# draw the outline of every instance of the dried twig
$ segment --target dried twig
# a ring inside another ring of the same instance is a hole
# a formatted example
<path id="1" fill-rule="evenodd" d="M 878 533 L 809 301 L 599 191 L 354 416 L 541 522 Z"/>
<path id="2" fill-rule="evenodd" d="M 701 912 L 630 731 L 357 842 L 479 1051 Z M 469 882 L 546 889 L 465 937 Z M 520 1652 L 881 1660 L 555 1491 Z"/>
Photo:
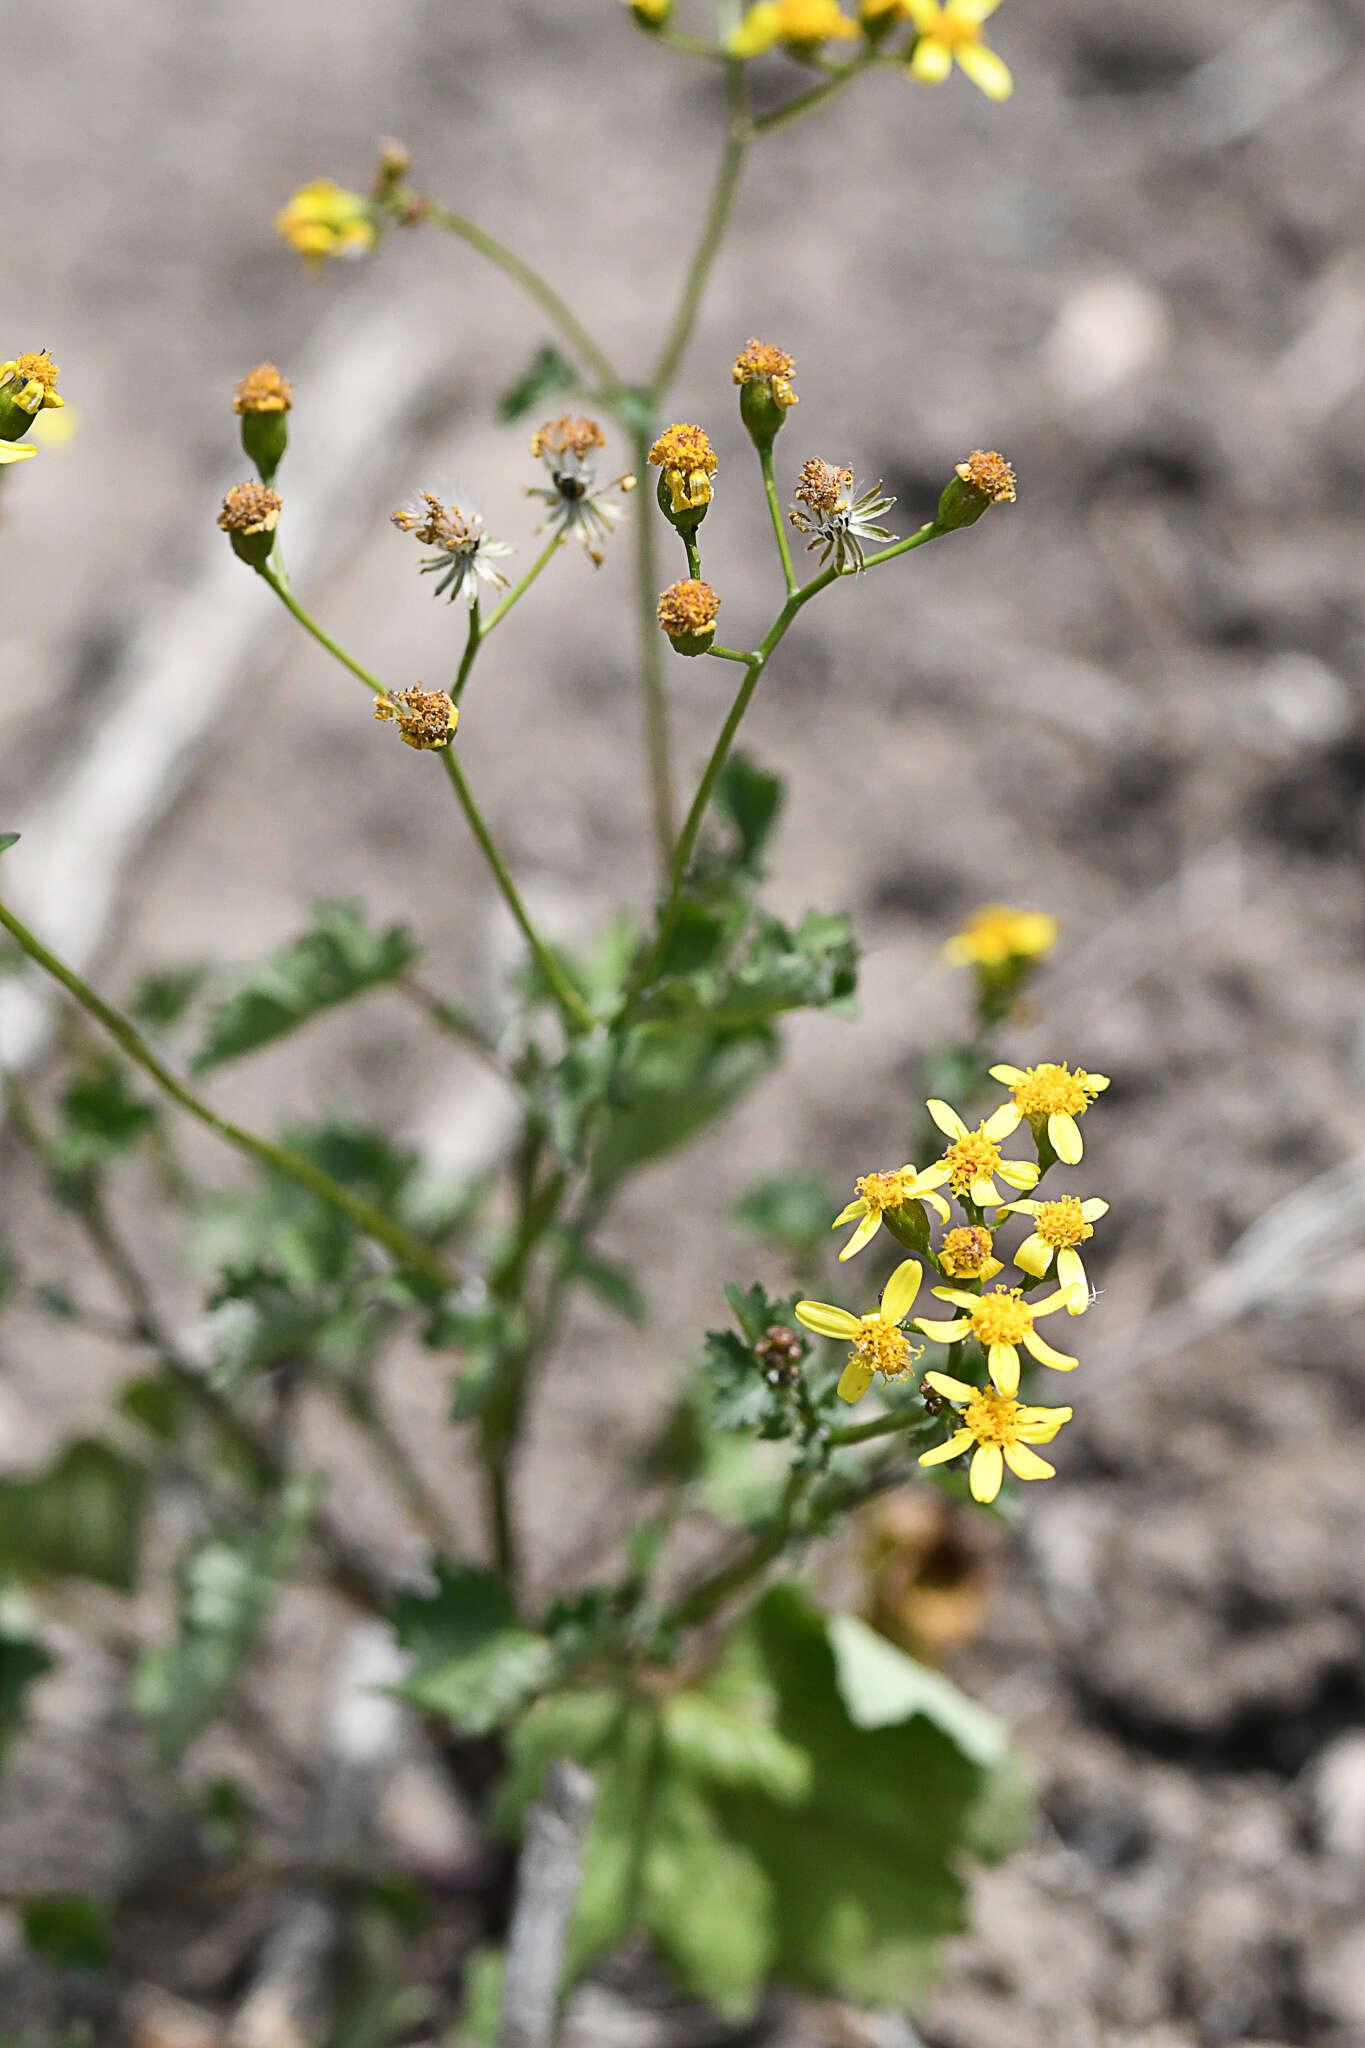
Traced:
<path id="1" fill-rule="evenodd" d="M 565 1758 L 549 1767 L 543 1801 L 530 1810 L 519 1868 L 517 1897 L 508 1939 L 506 1985 L 497 2048 L 550 2048 L 556 2029 L 558 1991 L 568 1926 L 581 1883 L 584 1846 L 596 1791 L 591 1774 Z"/>

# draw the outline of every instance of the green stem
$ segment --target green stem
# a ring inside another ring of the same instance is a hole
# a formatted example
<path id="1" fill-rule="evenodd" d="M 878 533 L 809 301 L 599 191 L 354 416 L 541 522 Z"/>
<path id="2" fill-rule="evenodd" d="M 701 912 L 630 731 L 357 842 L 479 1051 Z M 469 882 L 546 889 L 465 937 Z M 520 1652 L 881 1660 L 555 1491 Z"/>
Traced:
<path id="1" fill-rule="evenodd" d="M 595 1022 L 591 1011 L 535 930 L 510 874 L 493 841 L 469 788 L 454 747 L 448 746 L 441 751 L 441 762 L 506 904 L 528 945 L 543 979 L 560 1011 L 569 1032 L 590 1030 Z"/>
<path id="2" fill-rule="evenodd" d="M 714 643 L 706 652 L 711 657 L 747 665 L 755 658 L 752 653 L 729 648 Z"/>
<path id="3" fill-rule="evenodd" d="M 772 448 L 759 449 L 765 493 L 782 565 L 786 589 L 789 596 L 798 588 L 798 581 L 793 566 L 785 520 L 783 516 L 775 481 Z"/>
<path id="4" fill-rule="evenodd" d="M 451 701 L 458 706 L 461 702 L 464 689 L 481 644 L 483 633 L 479 603 L 477 597 L 469 609 L 467 640 L 460 665 L 450 691 Z"/>
<path id="5" fill-rule="evenodd" d="M 504 1078 L 508 1078 L 496 1045 L 467 1011 L 441 997 L 411 976 L 405 976 L 395 984 L 397 991 L 413 1003 L 438 1029 L 461 1042 L 476 1053 Z"/>
<path id="6" fill-rule="evenodd" d="M 684 357 L 715 260 L 729 222 L 747 149 L 756 127 L 748 114 L 744 64 L 728 60 L 725 75 L 728 121 L 725 144 L 713 191 L 670 329 L 653 372 L 649 387 L 659 402 L 666 396 Z"/>
<path id="7" fill-rule="evenodd" d="M 949 533 L 952 529 L 943 526 L 936 520 L 931 520 L 913 534 L 877 552 L 865 556 L 864 569 L 871 569 L 903 555 Z"/>
<path id="8" fill-rule="evenodd" d="M 443 1286 L 456 1285 L 456 1277 L 430 1248 L 378 1208 L 296 1153 L 221 1117 L 163 1064 L 134 1026 L 100 997 L 77 973 L 51 953 L 1 901 L 0 924 L 39 967 L 60 984 L 172 1101 L 236 1149 L 291 1180 L 348 1217 L 362 1234 L 383 1245 L 401 1264 L 420 1271 Z"/>
<path id="9" fill-rule="evenodd" d="M 636 588 L 641 650 L 641 682 L 654 840 L 661 874 L 666 876 L 673 849 L 675 820 L 668 705 L 663 668 L 663 640 L 656 614 L 659 587 L 651 490 L 639 489 L 635 534 Z M 633 459 L 638 477 L 649 477 L 649 453 L 653 437 L 647 428 L 633 437 Z"/>
<path id="10" fill-rule="evenodd" d="M 604 386 L 615 389 L 622 381 L 613 364 L 559 294 L 536 271 L 508 247 L 465 216 L 434 201 L 427 206 L 425 218 L 458 237 L 519 284 L 548 317 Z"/>
<path id="11" fill-rule="evenodd" d="M 689 578 L 701 580 L 701 563 L 699 550 L 696 539 L 696 529 L 681 533 L 687 557 Z"/>
<path id="12" fill-rule="evenodd" d="M 824 1439 L 832 1447 L 844 1447 L 856 1445 L 889 1435 L 906 1432 L 920 1425 L 924 1418 L 913 1412 L 895 1412 L 885 1414 L 865 1423 L 831 1428 Z"/>
<path id="13" fill-rule="evenodd" d="M 320 645 L 376 695 L 385 694 L 386 687 L 324 631 L 294 596 L 282 566 L 277 562 L 271 562 L 258 572 L 293 616 Z"/>
<path id="14" fill-rule="evenodd" d="M 481 629 L 481 638 L 486 639 L 496 628 L 522 596 L 532 585 L 563 544 L 565 536 L 562 530 L 555 534 L 524 576 L 508 593 Z"/>
<path id="15" fill-rule="evenodd" d="M 869 64 L 865 57 L 754 120 L 753 127 L 755 135 L 770 134 L 800 119 L 844 90 Z"/>

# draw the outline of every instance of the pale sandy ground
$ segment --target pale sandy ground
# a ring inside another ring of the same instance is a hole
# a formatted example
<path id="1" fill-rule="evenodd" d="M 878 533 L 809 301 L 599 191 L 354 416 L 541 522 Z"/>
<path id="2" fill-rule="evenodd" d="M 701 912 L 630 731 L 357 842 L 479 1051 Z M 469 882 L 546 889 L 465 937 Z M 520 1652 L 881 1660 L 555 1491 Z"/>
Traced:
<path id="1" fill-rule="evenodd" d="M 790 779 L 775 905 L 851 905 L 866 951 L 860 1021 L 802 1020 L 788 1066 L 686 1160 L 651 1173 L 612 1231 L 615 1250 L 648 1261 L 654 1318 L 647 1350 L 585 1315 L 549 1378 L 522 1493 L 548 1584 L 571 1508 L 576 1540 L 629 1522 L 621 1477 L 731 1271 L 761 1269 L 725 1217 L 756 1172 L 815 1162 L 839 1181 L 902 1152 L 920 1048 L 957 1024 L 961 996 L 935 949 L 965 907 L 1000 894 L 1054 907 L 1067 937 L 1014 1056 L 1070 1056 L 1116 1077 L 1086 1152 L 1087 1187 L 1115 1205 L 1093 1265 L 1104 1294 L 1083 1332 L 1095 1369 L 1058 1485 L 1031 1507 L 986 1634 L 960 1668 L 1040 1758 L 1046 1819 L 1039 1846 L 978 1885 L 974 1923 L 921 2026 L 930 2048 L 1191 2048 L 1249 2042 L 1347 2048 L 1365 2035 L 1365 1686 L 1359 1259 L 1329 1257 L 1266 1317 L 1124 1374 L 1130 1327 L 1181 1298 L 1270 1203 L 1363 1146 L 1361 478 L 1365 478 L 1365 8 L 1356 0 L 1141 0 L 1101 6 L 1010 0 L 995 35 L 1022 82 L 1009 109 L 879 79 L 756 161 L 677 395 L 678 416 L 710 422 L 725 464 L 706 557 L 734 640 L 763 624 L 774 579 L 727 382 L 734 346 L 756 331 L 798 353 L 802 401 L 781 453 L 847 458 L 923 518 L 953 460 L 975 444 L 1005 448 L 1021 474 L 1020 504 L 967 537 L 819 607 L 768 678 L 746 738 Z M 50 3 L 5 22 L 3 344 L 50 344 L 83 419 L 74 444 L 6 479 L 0 648 L 0 825 L 23 810 L 103 716 L 127 636 L 190 576 L 233 460 L 229 388 L 262 355 L 294 369 L 320 326 L 398 303 L 414 348 L 438 342 L 442 368 L 362 505 L 341 498 L 310 596 L 337 635 L 395 678 L 449 667 L 454 616 L 431 605 L 384 513 L 414 483 L 452 473 L 526 546 L 524 430 L 490 425 L 494 398 L 544 333 L 511 288 L 439 238 L 395 239 L 378 263 L 304 279 L 268 228 L 287 191 L 322 170 L 363 185 L 377 133 L 401 133 L 427 186 L 506 233 L 585 308 L 624 362 L 646 357 L 692 234 L 716 139 L 707 75 L 660 59 L 605 0 L 497 5 Z M 218 723 L 193 779 L 128 874 L 100 971 L 116 989 L 145 964 L 214 950 L 246 960 L 295 927 L 314 896 L 353 894 L 420 925 L 435 981 L 484 1005 L 504 947 L 482 872 L 433 774 L 374 731 L 362 696 L 282 619 Z M 566 559 L 490 654 L 461 734 L 468 770 L 533 898 L 566 930 L 648 893 L 625 548 L 597 575 Z M 383 998 L 217 1081 L 214 1099 L 257 1123 L 345 1103 L 459 1158 L 498 1117 L 458 1054 L 419 1055 L 408 1017 Z M 23 1465 L 97 1410 L 114 1362 L 14 1320 L 0 1355 L 6 1462 Z M 116 1856 L 119 1830 L 88 1789 L 34 1745 L 0 1839 L 25 1882 L 72 1882 Z M 473 1520 L 430 1362 L 414 1361 L 392 1387 L 394 1411 L 458 1518 Z M 258 1687 L 286 1745 L 307 1754 L 327 1636 L 287 1604 L 271 1641 L 298 1647 L 292 1684 Z M 702 758 L 731 680 L 719 663 L 671 666 L 679 760 Z M 9 1230 L 31 1257 L 66 1255 L 7 1161 Z M 89 1658 L 67 1679 L 59 1714 L 89 1734 L 114 1681 Z M 353 1526 L 396 1556 L 410 1545 L 374 1485 L 351 1479 Z M 187 1304 L 164 1233 L 147 1223 L 169 1287 Z M 299 388 L 296 437 L 327 437 Z"/>

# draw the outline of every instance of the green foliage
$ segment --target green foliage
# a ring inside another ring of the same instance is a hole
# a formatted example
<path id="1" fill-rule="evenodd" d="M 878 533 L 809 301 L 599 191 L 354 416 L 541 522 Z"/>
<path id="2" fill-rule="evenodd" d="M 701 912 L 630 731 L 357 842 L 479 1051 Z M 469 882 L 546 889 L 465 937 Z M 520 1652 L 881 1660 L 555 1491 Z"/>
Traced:
<path id="1" fill-rule="evenodd" d="M 574 367 L 552 344 L 542 344 L 523 374 L 503 391 L 498 402 L 498 419 L 505 424 L 511 424 L 576 388 L 578 377 Z"/>
<path id="2" fill-rule="evenodd" d="M 144 1466 L 98 1439 L 80 1439 L 70 1444 L 43 1474 L 0 1481 L 0 1569 L 21 1577 L 68 1576 L 85 1578 L 126 1592 L 135 1584 L 148 1479 Z"/>
<path id="3" fill-rule="evenodd" d="M 0 853 L 4 852 L 17 843 L 20 837 L 18 833 L 7 832 L 0 834 Z"/>
<path id="4" fill-rule="evenodd" d="M 737 2019 L 750 2013 L 773 1972 L 812 1992 L 904 2007 L 920 1996 L 928 1982 L 935 1940 L 962 1924 L 962 1887 L 954 1862 L 965 1838 L 983 1855 L 1000 1855 L 1018 1840 L 1018 1813 L 979 1825 L 1008 1756 L 1003 1730 L 943 1680 L 877 1640 L 874 1656 L 847 1621 L 828 1622 L 793 1588 L 778 1588 L 758 1603 L 706 1680 L 653 1702 L 599 1691 L 553 1695 L 531 1710 L 512 1738 L 513 1768 L 501 1811 L 510 1824 L 536 1796 L 548 1762 L 567 1753 L 594 1771 L 598 1792 L 569 1957 L 574 1972 L 637 1928 L 647 1933 L 687 1987 Z"/>
<path id="5" fill-rule="evenodd" d="M 742 751 L 737 750 L 730 755 L 717 779 L 714 798 L 715 809 L 734 831 L 734 842 L 724 863 L 750 879 L 759 880 L 765 872 L 764 860 L 770 839 L 780 817 L 785 792 L 780 778 L 761 767 Z"/>
<path id="6" fill-rule="evenodd" d="M 701 1016 L 691 1029 L 641 1027 L 627 1032 L 617 1048 L 595 1041 L 573 1047 L 555 1071 L 554 1135 L 568 1158 L 576 1161 L 588 1149 L 596 1187 L 609 1188 L 637 1168 L 673 1150 L 728 1110 L 774 1063 L 778 1049 L 774 1034 L 764 1026 L 715 1029 Z"/>
<path id="7" fill-rule="evenodd" d="M 710 963 L 660 979 L 640 1001 L 637 1013 L 642 1020 L 695 1028 L 703 1020 L 733 1030 L 760 1025 L 786 1011 L 803 1008 L 846 1008 L 856 988 L 858 951 L 847 915 L 810 912 L 792 929 L 770 915 L 758 913 L 746 928 L 743 944 L 723 952 L 717 943 Z"/>
<path id="8" fill-rule="evenodd" d="M 281 1584 L 291 1568 L 313 1512 L 317 1489 L 313 1479 L 295 1476 L 282 1487 L 265 1526 L 249 1530 L 215 1531 L 193 1542 L 180 1568 L 177 1635 L 173 1641 L 144 1655 L 135 1678 L 134 1705 L 151 1727 L 161 1760 L 173 1760 L 216 1714 L 251 1652 Z"/>
<path id="9" fill-rule="evenodd" d="M 78 1895 L 52 1895 L 29 1899 L 22 1908 L 21 1925 L 28 1949 L 51 1966 L 62 1971 L 104 1971 L 113 1959 L 113 1948 L 106 1910 L 95 1901 Z"/>
<path id="10" fill-rule="evenodd" d="M 244 974 L 234 991 L 211 1012 L 204 1044 L 192 1063 L 199 1074 L 280 1039 L 322 1012 L 403 975 L 417 959 L 418 948 L 405 926 L 372 931 L 360 906 L 350 901 L 316 905 L 310 929 Z"/>
<path id="11" fill-rule="evenodd" d="M 27 1693 L 30 1686 L 54 1666 L 52 1659 L 38 1638 L 30 1611 L 22 1596 L 12 1588 L 0 1588 L 0 1761 L 23 1723 Z"/>
<path id="12" fill-rule="evenodd" d="M 395 1691 L 424 1710 L 447 1716 L 464 1734 L 482 1734 L 506 1722 L 549 1682 L 557 1663 L 550 1642 L 519 1623 L 511 1596 L 503 1581 L 474 1567 L 456 1570 L 438 1562 L 433 1594 L 405 1593 L 396 1603 L 391 1616 L 398 1642 L 415 1660 L 413 1671 Z"/>
<path id="13" fill-rule="evenodd" d="M 800 1343 L 802 1361 L 810 1350 L 809 1342 L 794 1321 L 795 1295 L 773 1300 L 759 1284 L 746 1291 L 727 1286 L 727 1298 L 741 1326 L 742 1336 L 731 1330 L 707 1332 L 702 1360 L 707 1419 L 718 1429 L 752 1431 L 764 1439 L 789 1436 L 801 1420 L 796 1401 L 793 1366 L 768 1361 L 761 1355 L 769 1327 L 792 1328 Z"/>
<path id="14" fill-rule="evenodd" d="M 832 1215 L 838 1213 L 826 1179 L 820 1172 L 795 1172 L 763 1178 L 748 1190 L 735 1207 L 735 1221 L 765 1244 L 799 1261 L 809 1261 L 828 1244 Z"/>
<path id="15" fill-rule="evenodd" d="M 210 971 L 206 963 L 198 962 L 157 970 L 147 974 L 137 984 L 129 1005 L 129 1016 L 145 1031 L 154 1035 L 163 1035 L 179 1023 L 204 985 Z"/>
<path id="16" fill-rule="evenodd" d="M 161 1120 L 159 1106 L 134 1091 L 128 1066 L 112 1053 L 90 1059 L 60 1097 L 60 1124 L 51 1155 L 60 1181 L 70 1189 L 78 1188 L 85 1177 L 133 1151 Z"/>

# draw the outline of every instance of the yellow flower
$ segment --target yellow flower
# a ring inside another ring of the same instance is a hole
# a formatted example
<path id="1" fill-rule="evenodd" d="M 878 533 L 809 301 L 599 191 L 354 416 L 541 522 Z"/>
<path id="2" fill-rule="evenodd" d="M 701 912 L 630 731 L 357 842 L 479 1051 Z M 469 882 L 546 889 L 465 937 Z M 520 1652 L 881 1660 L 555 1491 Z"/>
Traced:
<path id="1" fill-rule="evenodd" d="M 905 0 L 905 9 L 919 31 L 909 66 L 912 76 L 925 83 L 941 83 L 948 77 L 955 59 L 969 78 L 991 99 L 1003 102 L 1013 91 L 1013 80 L 1005 63 L 982 39 L 982 24 L 995 10 L 1000 0 L 912 0 Z"/>
<path id="2" fill-rule="evenodd" d="M 810 1301 L 797 1302 L 794 1312 L 800 1323 L 823 1336 L 850 1341 L 854 1348 L 837 1385 L 838 1397 L 852 1405 L 864 1396 L 878 1371 L 889 1381 L 909 1374 L 922 1348 L 915 1346 L 899 1327 L 915 1301 L 922 1275 L 921 1263 L 912 1259 L 900 1263 L 887 1282 L 878 1310 L 861 1317 L 834 1305 Z"/>
<path id="3" fill-rule="evenodd" d="M 666 485 L 675 515 L 690 512 L 709 505 L 713 495 L 711 480 L 718 466 L 718 459 L 704 430 L 692 424 L 682 423 L 670 426 L 655 442 L 649 452 L 649 463 L 662 469 L 662 482 Z"/>
<path id="4" fill-rule="evenodd" d="M 35 447 L 18 445 L 31 428 L 36 417 L 48 409 L 62 409 L 65 402 L 55 389 L 59 368 L 45 351 L 23 354 L 17 359 L 0 362 L 0 465 L 26 460 L 36 452 Z"/>
<path id="5" fill-rule="evenodd" d="M 658 623 L 678 652 L 693 656 L 701 653 L 712 644 L 721 599 L 709 584 L 698 579 L 685 579 L 663 590 L 657 602 L 656 613 Z"/>
<path id="6" fill-rule="evenodd" d="M 418 750 L 436 750 L 446 747 L 454 738 L 460 713 L 447 693 L 423 691 L 418 685 L 395 693 L 382 693 L 375 699 L 373 715 L 376 720 L 395 723 L 401 740 L 408 746 Z"/>
<path id="7" fill-rule="evenodd" d="M 945 1442 L 920 1455 L 919 1462 L 927 1466 L 947 1462 L 971 1448 L 974 1452 L 968 1477 L 972 1495 L 978 1502 L 991 1503 L 999 1493 L 1005 1464 L 1021 1480 L 1031 1481 L 1055 1476 L 1055 1468 L 1034 1453 L 1031 1444 L 1050 1443 L 1074 1412 L 1070 1407 L 1049 1408 L 1026 1406 L 991 1389 L 979 1389 L 944 1374 L 926 1373 L 925 1382 L 963 1411 L 960 1416 L 961 1427 Z"/>
<path id="8" fill-rule="evenodd" d="M 7 442 L 0 442 L 0 466 L 15 463 L 32 457 L 37 451 L 33 445 L 23 445 Z"/>
<path id="9" fill-rule="evenodd" d="M 956 965 L 978 965 L 989 969 L 1000 968 L 1016 960 L 1041 959 L 1050 952 L 1058 936 L 1058 921 L 1048 913 L 1021 910 L 989 903 L 972 912 L 963 927 L 942 949 L 944 957 Z"/>
<path id="10" fill-rule="evenodd" d="M 1040 1144 L 1044 1130 L 1057 1158 L 1073 1166 L 1083 1157 L 1083 1141 L 1077 1119 L 1084 1115 L 1093 1100 L 1110 1085 L 1109 1077 L 1078 1068 L 1072 1073 L 1065 1062 L 1043 1064 L 1023 1070 L 1003 1063 L 990 1068 L 991 1076 L 1010 1088 L 1014 1101 L 995 1113 L 990 1124 L 1001 1122 L 1000 1135 L 1005 1135 L 1026 1119 Z"/>
<path id="11" fill-rule="evenodd" d="M 1002 1159 L 997 1143 L 1015 1129 L 1020 1119 L 1011 1105 L 1004 1105 L 972 1132 L 958 1114 L 943 1100 L 932 1099 L 926 1105 L 937 1127 L 953 1141 L 939 1163 L 927 1171 L 933 1178 L 930 1185 L 949 1184 L 953 1194 L 980 1207 L 1000 1205 L 1000 1198 L 993 1177 L 997 1174 L 1015 1189 L 1026 1191 L 1036 1185 L 1040 1171 L 1035 1163 Z"/>
<path id="12" fill-rule="evenodd" d="M 791 383 L 795 373 L 794 358 L 779 348 L 752 337 L 731 366 L 733 382 L 742 387 L 756 383 L 770 386 L 773 402 L 784 410 L 800 402 Z"/>
<path id="13" fill-rule="evenodd" d="M 1054 1350 L 1034 1329 L 1035 1320 L 1068 1304 L 1068 1290 L 1063 1287 L 1036 1304 L 1025 1301 L 1020 1291 L 1000 1288 L 981 1296 L 950 1288 L 933 1288 L 931 1293 L 958 1306 L 964 1313 L 951 1322 L 916 1318 L 916 1327 L 935 1341 L 951 1344 L 973 1335 L 985 1350 L 991 1378 L 1002 1396 L 1016 1395 L 1020 1376 L 1020 1344 L 1038 1361 L 1057 1370 L 1069 1371 L 1078 1367 L 1078 1359 Z"/>
<path id="14" fill-rule="evenodd" d="M 292 407 L 292 386 L 271 361 L 255 366 L 236 387 L 234 397 L 234 412 L 239 415 L 286 412 Z"/>
<path id="15" fill-rule="evenodd" d="M 1027 1199 L 1008 1204 L 999 1214 L 1026 1213 L 1034 1219 L 1034 1229 L 1013 1254 L 1016 1266 L 1036 1279 L 1044 1278 L 1056 1253 L 1057 1279 L 1068 1292 L 1068 1309 L 1071 1314 L 1081 1314 L 1089 1306 L 1089 1284 L 1077 1247 L 1093 1235 L 1091 1225 L 1108 1211 L 1109 1205 L 1101 1199 L 1066 1196 L 1043 1202 Z"/>
<path id="16" fill-rule="evenodd" d="M 1003 1263 L 993 1256 L 992 1234 L 981 1225 L 955 1228 L 947 1233 L 938 1251 L 938 1263 L 942 1272 L 950 1279 L 971 1280 L 990 1280 L 1003 1270 Z"/>
<path id="17" fill-rule="evenodd" d="M 278 233 L 315 269 L 328 257 L 363 257 L 375 245 L 376 233 L 370 207 L 362 195 L 340 187 L 329 177 L 308 184 L 295 193 L 274 221 Z"/>
<path id="18" fill-rule="evenodd" d="M 729 54 L 745 58 L 761 53 L 780 41 L 802 54 L 829 40 L 857 37 L 857 26 L 842 11 L 835 0 L 758 0 L 728 41 Z"/>
<path id="19" fill-rule="evenodd" d="M 931 1190 L 938 1184 L 931 1176 L 921 1176 L 913 1165 L 908 1164 L 899 1170 L 871 1173 L 857 1179 L 855 1199 L 840 1212 L 831 1227 L 836 1229 L 859 1217 L 858 1227 L 838 1255 L 841 1262 L 848 1260 L 863 1248 L 877 1232 L 886 1211 L 900 1208 L 912 1201 L 927 1201 L 945 1224 L 949 1219 L 949 1207 L 942 1197 Z"/>

